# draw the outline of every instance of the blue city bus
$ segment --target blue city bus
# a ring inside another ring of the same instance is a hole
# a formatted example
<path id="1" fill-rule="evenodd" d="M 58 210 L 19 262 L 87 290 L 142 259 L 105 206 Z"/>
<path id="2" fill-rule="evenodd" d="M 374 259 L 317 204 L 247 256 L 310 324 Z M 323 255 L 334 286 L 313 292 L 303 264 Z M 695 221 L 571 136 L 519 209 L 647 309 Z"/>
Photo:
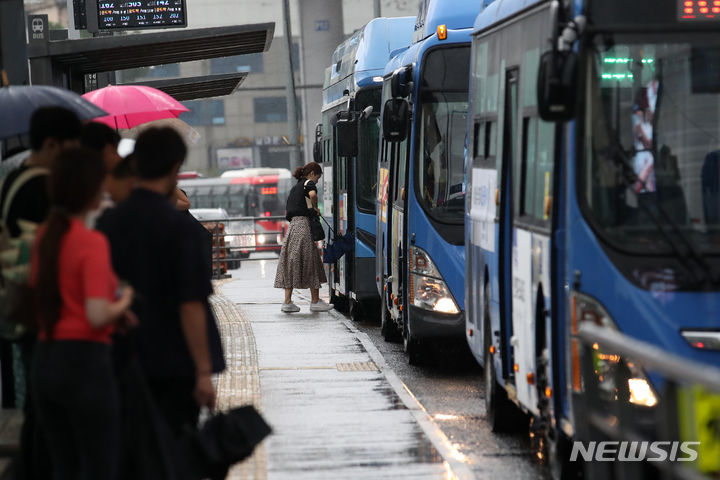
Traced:
<path id="1" fill-rule="evenodd" d="M 684 0 L 578 0 L 572 1 L 500 0 L 486 1 L 473 32 L 467 163 L 466 242 L 466 340 L 485 373 L 485 393 L 489 420 L 494 431 L 510 428 L 517 421 L 516 406 L 530 415 L 545 440 L 555 466 L 572 468 L 562 461 L 579 422 L 587 422 L 583 412 L 573 410 L 573 399 L 584 391 L 576 333 L 581 322 L 591 322 L 641 340 L 685 358 L 715 366 L 720 364 L 720 122 L 720 15 L 696 2 Z M 652 416 L 662 397 L 663 380 L 631 361 L 627 401 L 638 416 Z M 602 392 L 617 392 L 612 373 L 624 360 L 596 350 L 594 365 Z"/>
<path id="2" fill-rule="evenodd" d="M 425 345 L 439 341 L 453 340 L 464 343 L 464 279 L 465 275 L 464 224 L 465 189 L 464 174 L 471 31 L 480 8 L 478 0 L 432 1 L 421 1 L 412 46 L 389 62 L 385 72 L 382 119 L 383 137 L 380 148 L 378 175 L 378 232 L 376 276 L 378 292 L 381 297 L 381 322 L 383 335 L 387 341 L 401 335 L 410 364 L 419 362 Z"/>
<path id="3" fill-rule="evenodd" d="M 373 316 L 378 310 L 379 300 L 374 280 L 376 232 L 375 206 L 379 128 L 380 101 L 384 69 L 391 56 L 411 44 L 415 21 L 414 17 L 375 18 L 338 47 L 333 54 L 331 66 L 327 68 L 323 93 L 322 124 L 318 127 L 315 151 L 318 159 L 322 161 L 324 172 L 323 213 L 335 232 L 342 234 L 349 232 L 355 237 L 355 247 L 336 263 L 329 266 L 328 279 L 331 301 L 338 308 L 349 307 L 352 316 Z M 349 142 L 354 147 L 348 156 L 340 156 L 342 145 Z"/>

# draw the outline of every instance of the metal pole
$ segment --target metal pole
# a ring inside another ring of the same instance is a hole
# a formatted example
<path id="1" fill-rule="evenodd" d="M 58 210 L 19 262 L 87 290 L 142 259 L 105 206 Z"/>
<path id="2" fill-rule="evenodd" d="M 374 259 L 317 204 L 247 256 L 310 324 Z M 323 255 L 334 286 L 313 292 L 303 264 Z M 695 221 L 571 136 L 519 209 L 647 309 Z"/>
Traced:
<path id="1" fill-rule="evenodd" d="M 374 0 L 373 10 L 373 14 L 374 18 L 377 18 L 381 16 L 381 0 Z"/>
<path id="2" fill-rule="evenodd" d="M 80 39 L 80 33 L 75 27 L 75 16 L 74 5 L 73 0 L 67 0 L 67 6 L 68 28 L 68 39 L 73 40 Z"/>
<path id="3" fill-rule="evenodd" d="M 283 0 L 284 34 L 285 34 L 287 54 L 287 73 L 286 94 L 289 138 L 290 148 L 290 169 L 294 170 L 297 166 L 301 166 L 301 159 L 299 141 L 298 110 L 295 84 L 293 59 L 291 21 L 289 0 Z"/>

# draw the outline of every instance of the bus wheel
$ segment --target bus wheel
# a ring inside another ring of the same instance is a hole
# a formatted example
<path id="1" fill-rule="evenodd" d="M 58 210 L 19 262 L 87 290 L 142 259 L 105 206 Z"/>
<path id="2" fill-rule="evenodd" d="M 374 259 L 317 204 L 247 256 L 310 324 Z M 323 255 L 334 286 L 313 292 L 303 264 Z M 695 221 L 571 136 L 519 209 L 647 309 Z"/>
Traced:
<path id="1" fill-rule="evenodd" d="M 383 291 L 380 308 L 381 310 L 381 334 L 386 342 L 399 342 L 400 336 L 396 325 L 387 307 L 386 296 L 386 292 Z"/>
<path id="2" fill-rule="evenodd" d="M 407 319 L 404 320 L 403 337 L 403 348 L 408 359 L 408 363 L 415 366 L 420 365 L 422 358 L 421 345 L 417 339 L 410 333 Z"/>
<path id="3" fill-rule="evenodd" d="M 366 321 L 367 317 L 364 309 L 360 302 L 353 300 L 349 300 L 349 316 L 353 322 L 361 322 Z"/>
<path id="4" fill-rule="evenodd" d="M 340 295 L 336 295 L 331 292 L 330 302 L 334 305 L 335 310 L 339 311 L 342 313 L 348 313 L 349 309 L 348 300 L 346 296 Z"/>
<path id="5" fill-rule="evenodd" d="M 572 441 L 567 438 L 564 434 L 557 432 L 557 438 L 553 441 L 549 442 L 548 447 L 548 454 L 550 477 L 553 480 L 579 480 L 584 478 L 583 471 L 583 462 L 570 462 L 570 453 L 572 446 Z"/>
<path id="6" fill-rule="evenodd" d="M 507 392 L 498 385 L 493 356 L 491 355 L 490 350 L 492 334 L 491 327 L 489 309 L 489 302 L 485 301 L 484 306 L 484 392 L 487 419 L 493 432 L 506 432 L 515 430 L 524 416 L 512 403 L 508 398 Z M 489 289 L 486 284 L 484 298 L 489 299 Z"/>

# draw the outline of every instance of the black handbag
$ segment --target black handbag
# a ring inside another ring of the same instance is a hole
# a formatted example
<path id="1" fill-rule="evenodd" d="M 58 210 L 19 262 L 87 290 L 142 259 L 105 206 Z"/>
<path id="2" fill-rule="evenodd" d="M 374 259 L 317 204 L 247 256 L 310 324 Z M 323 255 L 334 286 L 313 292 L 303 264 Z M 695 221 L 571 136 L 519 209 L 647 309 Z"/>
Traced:
<path id="1" fill-rule="evenodd" d="M 320 221 L 319 215 L 313 210 L 309 217 L 310 228 L 311 232 L 312 239 L 314 242 L 321 241 L 325 241 L 326 235 L 322 225 Z"/>

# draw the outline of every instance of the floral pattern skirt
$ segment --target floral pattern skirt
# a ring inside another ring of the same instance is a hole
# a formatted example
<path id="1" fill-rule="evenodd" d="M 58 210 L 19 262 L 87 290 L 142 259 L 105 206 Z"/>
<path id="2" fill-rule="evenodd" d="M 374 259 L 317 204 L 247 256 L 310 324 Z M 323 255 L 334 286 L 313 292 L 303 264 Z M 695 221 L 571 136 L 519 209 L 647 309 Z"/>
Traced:
<path id="1" fill-rule="evenodd" d="M 286 289 L 290 288 L 297 289 L 320 288 L 321 284 L 328 283 L 319 251 L 312 239 L 309 221 L 308 217 L 295 217 L 291 220 L 288 230 L 280 255 L 278 266 L 273 287 Z"/>

